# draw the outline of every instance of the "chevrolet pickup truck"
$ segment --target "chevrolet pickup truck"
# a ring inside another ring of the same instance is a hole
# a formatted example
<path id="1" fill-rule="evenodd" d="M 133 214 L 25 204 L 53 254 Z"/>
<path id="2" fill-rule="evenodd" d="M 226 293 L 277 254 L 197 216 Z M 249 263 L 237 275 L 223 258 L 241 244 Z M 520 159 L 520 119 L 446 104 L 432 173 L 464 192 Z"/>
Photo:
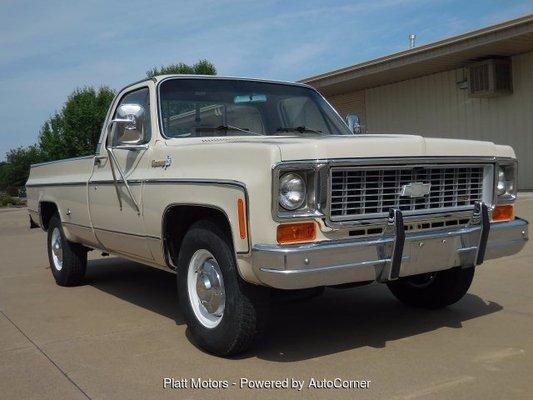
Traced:
<path id="1" fill-rule="evenodd" d="M 479 141 L 440 139 L 406 135 L 360 134 L 353 114 L 345 121 L 314 88 L 303 84 L 250 79 L 182 75 L 154 77 L 131 85 L 118 92 L 105 120 L 95 155 L 34 165 L 26 186 L 30 221 L 46 231 L 50 269 L 58 285 L 71 286 L 82 283 L 87 265 L 87 251 L 98 250 L 176 273 L 178 303 L 195 344 L 216 355 L 231 355 L 248 349 L 263 328 L 273 294 L 348 287 L 377 282 L 386 283 L 395 297 L 407 305 L 434 309 L 458 302 L 468 290 L 476 269 L 486 260 L 518 253 L 528 238 L 528 222 L 515 216 L 517 161 L 512 147 Z"/>

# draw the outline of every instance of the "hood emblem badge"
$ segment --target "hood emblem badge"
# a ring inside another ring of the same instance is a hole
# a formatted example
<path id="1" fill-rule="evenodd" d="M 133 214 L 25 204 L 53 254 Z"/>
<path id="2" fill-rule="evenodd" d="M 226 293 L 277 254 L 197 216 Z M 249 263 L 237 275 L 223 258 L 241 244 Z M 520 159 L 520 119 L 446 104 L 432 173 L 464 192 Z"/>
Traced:
<path id="1" fill-rule="evenodd" d="M 431 187 L 430 183 L 417 182 L 413 182 L 402 186 L 401 189 L 400 196 L 403 197 L 416 198 L 420 198 L 430 194 Z"/>
<path id="2" fill-rule="evenodd" d="M 164 160 L 152 160 L 151 165 L 152 168 L 158 168 L 158 167 L 162 168 L 166 170 L 172 163 L 172 159 L 168 154 Z"/>

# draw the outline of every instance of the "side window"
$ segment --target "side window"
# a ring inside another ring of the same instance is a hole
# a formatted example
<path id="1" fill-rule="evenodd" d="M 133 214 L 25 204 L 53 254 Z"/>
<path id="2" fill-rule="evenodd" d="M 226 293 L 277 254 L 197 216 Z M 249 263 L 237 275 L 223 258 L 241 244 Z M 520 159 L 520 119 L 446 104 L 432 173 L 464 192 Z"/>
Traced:
<path id="1" fill-rule="evenodd" d="M 151 137 L 151 120 L 150 105 L 149 88 L 140 88 L 123 96 L 115 111 L 113 118 L 116 119 L 121 119 L 125 117 L 124 115 L 120 115 L 120 110 L 121 106 L 127 105 L 139 115 L 139 123 L 134 129 L 126 124 L 122 123 L 115 123 L 112 135 L 112 146 L 116 146 L 117 144 L 129 141 L 140 133 L 144 139 L 143 142 L 145 143 L 149 141 Z M 136 106 L 142 107 L 142 112 L 138 113 L 139 107 Z"/>
<path id="2" fill-rule="evenodd" d="M 280 101 L 280 106 L 286 127 L 303 127 L 322 132 L 328 132 L 329 130 L 321 113 L 314 101 L 308 97 L 292 97 Z"/>

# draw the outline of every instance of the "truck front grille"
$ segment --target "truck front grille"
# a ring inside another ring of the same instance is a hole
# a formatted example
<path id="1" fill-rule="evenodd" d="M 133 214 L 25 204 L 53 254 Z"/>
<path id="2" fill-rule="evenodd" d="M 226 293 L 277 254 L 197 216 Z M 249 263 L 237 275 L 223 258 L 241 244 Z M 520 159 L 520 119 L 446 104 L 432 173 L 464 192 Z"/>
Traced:
<path id="1" fill-rule="evenodd" d="M 330 171 L 330 220 L 335 221 L 341 221 L 364 218 L 377 218 L 386 216 L 391 208 L 397 208 L 408 214 L 421 214 L 428 212 L 470 208 L 477 201 L 481 201 L 483 197 L 483 188 L 484 166 L 480 165 L 443 166 L 435 165 L 428 166 L 344 167 L 332 167 Z M 430 184 L 429 193 L 421 197 L 409 197 L 401 195 L 403 186 L 414 183 Z"/>

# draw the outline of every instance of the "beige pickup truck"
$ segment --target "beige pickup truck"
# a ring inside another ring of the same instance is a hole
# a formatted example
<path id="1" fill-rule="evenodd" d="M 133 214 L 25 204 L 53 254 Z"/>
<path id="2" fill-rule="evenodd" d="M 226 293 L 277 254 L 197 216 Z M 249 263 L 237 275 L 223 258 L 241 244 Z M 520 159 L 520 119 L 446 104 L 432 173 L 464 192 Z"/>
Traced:
<path id="1" fill-rule="evenodd" d="M 353 114 L 346 123 L 315 89 L 302 84 L 236 78 L 195 76 L 160 76 L 130 85 L 119 92 L 107 115 L 95 155 L 32 166 L 27 186 L 30 221 L 48 232 L 47 244 L 51 271 L 59 286 L 79 285 L 85 275 L 88 250 L 97 250 L 177 273 L 178 302 L 196 344 L 214 354 L 229 355 L 246 350 L 263 327 L 271 297 L 280 293 L 308 292 L 318 294 L 323 287 L 343 288 L 376 282 L 386 283 L 397 299 L 413 307 L 440 308 L 459 301 L 469 289 L 476 267 L 488 259 L 514 254 L 522 249 L 528 237 L 528 223 L 514 215 L 517 161 L 512 147 L 477 141 L 433 139 L 407 135 L 360 134 Z"/>

